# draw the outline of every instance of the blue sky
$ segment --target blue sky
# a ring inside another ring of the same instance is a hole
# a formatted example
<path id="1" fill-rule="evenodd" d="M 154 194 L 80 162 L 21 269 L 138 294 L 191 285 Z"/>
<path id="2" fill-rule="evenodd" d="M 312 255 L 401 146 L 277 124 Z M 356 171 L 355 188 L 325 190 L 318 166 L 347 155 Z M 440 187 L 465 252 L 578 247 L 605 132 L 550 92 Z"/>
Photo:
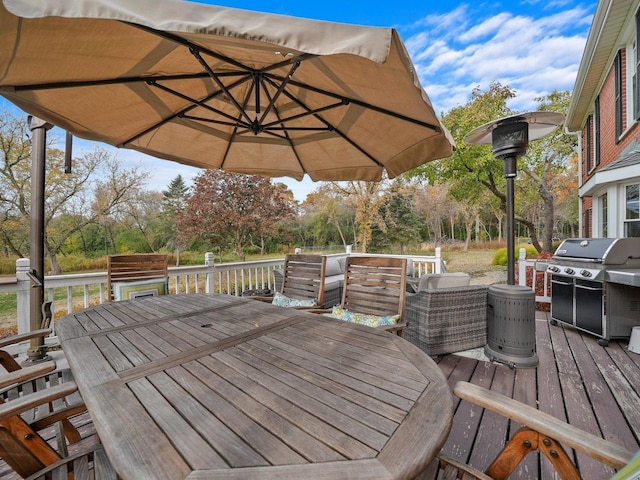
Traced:
<path id="1" fill-rule="evenodd" d="M 392 1 L 328 0 L 313 2 L 273 0 L 268 2 L 249 0 L 223 1 L 200 0 L 200 2 L 245 9 L 345 23 L 396 28 L 405 43 L 418 72 L 422 85 L 429 96 L 437 113 L 441 114 L 467 102 L 474 87 L 486 89 L 493 80 L 514 88 L 517 95 L 509 105 L 515 110 L 524 111 L 535 109 L 535 98 L 556 90 L 572 90 L 596 4 L 596 0 L 540 0 L 456 1 L 396 0 Z M 200 170 L 162 161 L 129 150 L 117 150 L 117 157 L 123 161 L 140 163 L 142 167 L 154 173 L 148 187 L 155 190 L 164 190 L 169 182 L 180 173 L 189 182 Z M 315 186 L 308 178 L 301 182 L 281 178 L 301 202 Z M 79 148 L 93 148 L 85 142 Z"/>

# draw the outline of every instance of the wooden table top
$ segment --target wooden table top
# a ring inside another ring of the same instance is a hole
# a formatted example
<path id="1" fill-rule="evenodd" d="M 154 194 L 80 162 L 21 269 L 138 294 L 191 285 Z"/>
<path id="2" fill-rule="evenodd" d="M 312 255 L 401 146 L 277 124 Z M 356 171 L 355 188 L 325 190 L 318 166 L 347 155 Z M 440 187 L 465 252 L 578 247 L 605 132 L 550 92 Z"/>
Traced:
<path id="1" fill-rule="evenodd" d="M 124 479 L 265 479 L 314 478 L 387 479 L 414 478 L 435 457 L 447 437 L 452 421 L 452 394 L 438 366 L 414 345 L 392 334 L 254 300 L 224 295 L 182 294 L 106 303 L 64 316 L 57 328 L 62 346 L 109 457 Z"/>

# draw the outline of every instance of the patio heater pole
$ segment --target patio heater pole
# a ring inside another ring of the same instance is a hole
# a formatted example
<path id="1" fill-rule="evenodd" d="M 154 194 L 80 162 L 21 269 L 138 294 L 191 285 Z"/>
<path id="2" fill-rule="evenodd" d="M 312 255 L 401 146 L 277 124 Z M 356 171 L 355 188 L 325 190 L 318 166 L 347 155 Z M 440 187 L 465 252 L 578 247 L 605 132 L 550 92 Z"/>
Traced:
<path id="1" fill-rule="evenodd" d="M 499 123 L 492 133 L 492 144 L 494 156 L 504 161 L 504 176 L 506 180 L 506 209 L 507 263 L 507 285 L 515 285 L 515 202 L 514 185 L 517 174 L 517 158 L 525 154 L 528 146 L 528 123 L 514 118 L 512 122 Z"/>
<path id="2" fill-rule="evenodd" d="M 45 189 L 45 168 L 46 132 L 53 126 L 33 116 L 29 116 L 27 122 L 32 135 L 31 197 L 30 232 L 30 263 L 31 269 L 30 276 L 33 282 L 30 297 L 30 331 L 36 330 L 42 327 L 43 314 L 42 309 L 44 302 L 44 250 L 45 232 L 44 209 L 45 201 L 44 195 Z M 34 363 L 44 360 L 46 355 L 44 348 L 44 338 L 32 339 L 28 353 L 27 363 Z"/>

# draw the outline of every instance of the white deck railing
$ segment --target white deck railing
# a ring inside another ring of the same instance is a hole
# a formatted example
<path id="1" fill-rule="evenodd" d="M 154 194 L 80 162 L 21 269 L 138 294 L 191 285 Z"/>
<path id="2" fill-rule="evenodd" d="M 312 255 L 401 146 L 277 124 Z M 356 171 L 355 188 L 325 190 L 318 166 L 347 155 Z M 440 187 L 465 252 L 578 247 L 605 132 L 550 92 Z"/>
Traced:
<path id="1" fill-rule="evenodd" d="M 170 294 L 181 293 L 218 293 L 240 296 L 244 290 L 258 288 L 275 289 L 273 271 L 283 267 L 284 258 L 242 262 L 214 264 L 213 254 L 207 253 L 203 265 L 175 267 L 169 267 L 169 290 Z M 106 292 L 107 272 L 45 276 L 45 302 L 52 302 L 54 320 L 66 314 L 106 301 Z M 27 274 L 31 269 L 29 259 L 19 259 L 16 263 L 16 278 L 0 280 L 0 294 L 16 295 L 17 305 L 15 316 L 19 334 L 30 330 L 30 301 L 29 296 L 31 281 Z M 434 256 L 404 256 L 413 263 L 413 275 L 417 277 L 426 273 L 439 273 L 446 270 L 439 248 Z M 55 322 L 52 322 L 53 335 L 55 335 Z"/>
<path id="2" fill-rule="evenodd" d="M 526 252 L 524 248 L 519 249 L 518 270 L 518 284 L 530 287 L 536 292 L 535 301 L 539 303 L 551 304 L 550 279 L 546 270 L 548 262 L 534 259 L 530 260 L 526 259 Z"/>

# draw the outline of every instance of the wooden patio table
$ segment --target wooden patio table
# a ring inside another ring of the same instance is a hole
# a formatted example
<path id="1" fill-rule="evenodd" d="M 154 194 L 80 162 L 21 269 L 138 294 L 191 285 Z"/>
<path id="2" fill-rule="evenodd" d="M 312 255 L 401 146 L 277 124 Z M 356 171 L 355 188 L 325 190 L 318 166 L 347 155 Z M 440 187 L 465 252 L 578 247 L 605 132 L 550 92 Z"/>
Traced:
<path id="1" fill-rule="evenodd" d="M 254 300 L 224 295 L 184 294 L 106 303 L 67 315 L 59 323 L 57 330 L 78 387 L 95 422 L 95 427 L 116 470 L 124 479 L 339 479 L 387 479 L 414 478 L 435 457 L 449 433 L 452 419 L 452 394 L 438 366 L 414 345 L 392 334 Z"/>

